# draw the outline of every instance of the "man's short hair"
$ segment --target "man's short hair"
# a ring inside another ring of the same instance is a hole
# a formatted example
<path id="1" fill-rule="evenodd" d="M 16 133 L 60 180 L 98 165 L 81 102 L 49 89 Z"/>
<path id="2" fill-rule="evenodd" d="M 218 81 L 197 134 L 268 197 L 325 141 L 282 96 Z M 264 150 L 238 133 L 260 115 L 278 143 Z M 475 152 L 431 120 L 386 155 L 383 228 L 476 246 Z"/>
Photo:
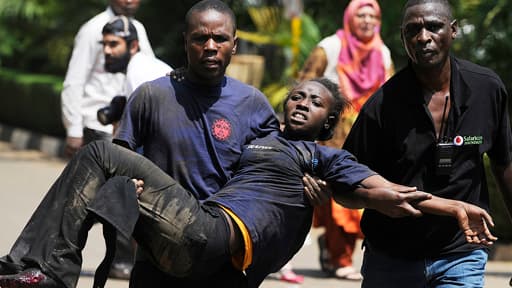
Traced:
<path id="1" fill-rule="evenodd" d="M 402 15 L 405 15 L 405 11 L 409 8 L 413 6 L 421 4 L 434 3 L 441 4 L 445 10 L 446 14 L 446 15 L 450 21 L 453 20 L 452 9 L 450 4 L 448 0 L 409 0 L 404 6 L 402 13 Z"/>
<path id="2" fill-rule="evenodd" d="M 120 15 L 115 17 L 106 24 L 104 26 L 102 30 L 102 35 L 108 34 L 112 34 L 116 36 L 124 38 L 128 43 L 134 40 L 138 40 L 138 36 L 137 31 L 131 20 L 127 17 L 123 15 Z"/>
<path id="3" fill-rule="evenodd" d="M 237 32 L 236 31 L 236 18 L 233 11 L 228 5 L 221 1 L 217 0 L 203 0 L 193 5 L 188 11 L 185 17 L 185 32 L 187 32 L 192 18 L 192 14 L 199 12 L 203 12 L 211 9 L 216 11 L 222 14 L 229 16 L 233 24 L 233 33 Z"/>

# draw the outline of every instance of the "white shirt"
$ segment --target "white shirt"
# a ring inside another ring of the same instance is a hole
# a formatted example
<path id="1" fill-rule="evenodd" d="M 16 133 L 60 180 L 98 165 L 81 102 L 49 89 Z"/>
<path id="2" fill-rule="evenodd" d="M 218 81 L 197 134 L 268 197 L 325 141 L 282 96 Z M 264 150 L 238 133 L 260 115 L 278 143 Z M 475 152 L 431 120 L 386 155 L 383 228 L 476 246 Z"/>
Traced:
<path id="1" fill-rule="evenodd" d="M 339 85 L 339 78 L 337 70 L 338 61 L 339 55 L 341 51 L 341 41 L 336 33 L 321 40 L 317 46 L 321 47 L 325 51 L 327 58 L 327 64 L 326 68 L 324 72 L 324 76 L 335 83 Z M 388 47 L 383 44 L 381 49 L 383 58 L 383 63 L 386 70 L 390 69 L 392 66 L 392 61 L 390 51 Z"/>
<path id="2" fill-rule="evenodd" d="M 169 65 L 155 57 L 152 57 L 142 53 L 138 52 L 131 57 L 127 68 L 126 77 L 125 95 L 128 96 L 141 84 L 145 82 L 153 80 L 164 76 L 168 73 L 173 70 Z"/>
<path id="3" fill-rule="evenodd" d="M 112 125 L 105 126 L 97 121 L 97 110 L 108 105 L 114 96 L 123 94 L 126 76 L 122 73 L 110 73 L 104 70 L 104 56 L 101 43 L 103 26 L 115 16 L 112 8 L 108 7 L 105 11 L 92 18 L 82 26 L 75 37 L 73 50 L 65 78 L 61 95 L 63 122 L 69 137 L 83 137 L 83 127 L 112 133 Z M 149 42 L 146 31 L 143 25 L 135 19 L 131 19 L 137 31 L 141 52 L 155 57 Z"/>

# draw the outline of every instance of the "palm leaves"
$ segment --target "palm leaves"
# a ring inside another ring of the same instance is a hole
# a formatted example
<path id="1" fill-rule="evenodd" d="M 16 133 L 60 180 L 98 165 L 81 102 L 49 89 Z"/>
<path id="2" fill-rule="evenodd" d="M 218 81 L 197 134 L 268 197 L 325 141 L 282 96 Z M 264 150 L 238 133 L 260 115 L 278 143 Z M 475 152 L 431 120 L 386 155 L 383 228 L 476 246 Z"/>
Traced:
<path id="1" fill-rule="evenodd" d="M 256 32 L 238 30 L 237 34 L 239 38 L 253 43 L 259 45 L 274 45 L 283 49 L 287 59 L 285 67 L 282 67 L 281 78 L 276 80 L 262 88 L 263 93 L 268 97 L 269 101 L 274 108 L 279 111 L 281 108 L 281 103 L 284 99 L 288 90 L 288 85 L 294 80 L 295 76 L 312 49 L 320 39 L 320 33 L 318 28 L 311 17 L 305 14 L 291 19 L 287 19 L 282 16 L 283 8 L 276 6 L 261 6 L 259 7 L 249 7 L 248 12 L 257 30 Z"/>

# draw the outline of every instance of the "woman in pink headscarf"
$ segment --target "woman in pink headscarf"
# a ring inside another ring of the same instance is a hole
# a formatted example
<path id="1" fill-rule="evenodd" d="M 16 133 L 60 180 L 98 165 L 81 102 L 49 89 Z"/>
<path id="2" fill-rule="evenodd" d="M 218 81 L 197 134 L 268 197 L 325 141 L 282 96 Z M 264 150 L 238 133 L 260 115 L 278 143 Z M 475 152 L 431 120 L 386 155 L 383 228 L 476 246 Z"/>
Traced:
<path id="1" fill-rule="evenodd" d="M 372 94 L 394 73 L 394 69 L 389 50 L 383 42 L 380 36 L 381 12 L 379 5 L 376 0 L 352 0 L 344 11 L 343 29 L 339 29 L 336 33 L 323 39 L 311 53 L 299 75 L 300 80 L 304 80 L 322 76 L 326 77 L 338 84 L 341 90 L 351 101 L 353 108 L 351 112 L 345 113 L 338 126 L 332 139 L 321 144 L 334 147 L 341 148 L 346 137 L 361 107 Z M 360 211 L 347 209 L 333 202 L 315 209 L 315 217 L 313 225 L 317 227 L 321 226 L 325 227 L 325 234 L 319 238 L 322 269 L 331 273 L 338 278 L 354 280 L 360 280 L 361 276 L 352 265 L 352 256 L 357 238 L 362 238 L 359 222 L 361 215 Z"/>

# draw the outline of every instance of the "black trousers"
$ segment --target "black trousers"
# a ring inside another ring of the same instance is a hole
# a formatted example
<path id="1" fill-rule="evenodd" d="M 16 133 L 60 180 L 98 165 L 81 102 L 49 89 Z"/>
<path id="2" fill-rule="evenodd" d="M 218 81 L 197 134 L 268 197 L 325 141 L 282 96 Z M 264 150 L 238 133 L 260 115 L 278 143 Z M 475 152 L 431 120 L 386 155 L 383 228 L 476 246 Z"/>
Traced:
<path id="1" fill-rule="evenodd" d="M 15 272 L 31 267 L 38 267 L 68 288 L 75 287 L 79 276 L 82 262 L 81 252 L 85 245 L 88 231 L 93 223 L 98 221 L 103 223 L 107 222 L 124 234 L 132 234 L 148 262 L 159 271 L 174 277 L 188 277 L 207 278 L 215 274 L 222 279 L 222 268 L 230 264 L 229 241 L 229 226 L 217 206 L 202 205 L 193 195 L 150 161 L 138 154 L 109 142 L 102 141 L 91 143 L 80 150 L 67 165 L 62 173 L 47 193 L 16 241 L 9 254 L 0 259 L 1 269 Z M 137 200 L 131 177 L 144 180 L 144 191 Z"/>
<path id="2" fill-rule="evenodd" d="M 115 253 L 113 263 L 134 263 L 135 257 L 135 248 L 132 242 L 131 237 L 127 238 L 121 234 L 118 234 L 115 245 Z M 83 138 L 84 144 L 88 144 L 95 141 L 101 140 L 108 141 L 112 141 L 112 134 L 97 130 L 84 127 L 83 132 Z"/>

